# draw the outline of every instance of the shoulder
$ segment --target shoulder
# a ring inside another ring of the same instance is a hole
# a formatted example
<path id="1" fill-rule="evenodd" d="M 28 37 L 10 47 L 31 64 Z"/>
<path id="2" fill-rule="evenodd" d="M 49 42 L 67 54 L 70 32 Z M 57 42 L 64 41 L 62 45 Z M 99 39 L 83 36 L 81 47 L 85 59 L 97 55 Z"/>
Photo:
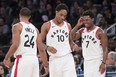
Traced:
<path id="1" fill-rule="evenodd" d="M 42 27 L 50 27 L 51 24 L 49 20 L 48 22 L 43 23 Z"/>
<path id="2" fill-rule="evenodd" d="M 17 23 L 11 26 L 14 27 L 22 27 L 23 26 L 20 22 L 18 23 Z"/>
<path id="3" fill-rule="evenodd" d="M 41 28 L 41 32 L 43 30 L 49 30 L 51 25 L 51 22 L 50 21 L 43 23 L 43 24 Z"/>
<path id="4" fill-rule="evenodd" d="M 51 22 L 50 21 L 43 23 L 42 27 L 43 26 L 50 26 L 51 24 Z"/>
<path id="5" fill-rule="evenodd" d="M 99 26 L 96 32 L 96 34 L 100 34 L 104 33 L 104 30 L 101 28 Z"/>
<path id="6" fill-rule="evenodd" d="M 100 40 L 102 36 L 107 36 L 105 31 L 101 28 L 99 27 L 96 32 L 97 37 L 98 37 Z"/>
<path id="7" fill-rule="evenodd" d="M 12 24 L 12 29 L 22 30 L 22 26 L 23 27 L 21 23 L 17 23 L 13 25 Z"/>
<path id="8" fill-rule="evenodd" d="M 82 33 L 83 32 L 85 28 L 80 28 L 78 31 L 81 35 Z"/>
<path id="9" fill-rule="evenodd" d="M 71 24 L 66 21 L 65 21 L 70 31 L 72 29 Z"/>
<path id="10" fill-rule="evenodd" d="M 38 29 L 36 28 L 35 28 L 37 32 L 38 35 L 40 33 Z"/>

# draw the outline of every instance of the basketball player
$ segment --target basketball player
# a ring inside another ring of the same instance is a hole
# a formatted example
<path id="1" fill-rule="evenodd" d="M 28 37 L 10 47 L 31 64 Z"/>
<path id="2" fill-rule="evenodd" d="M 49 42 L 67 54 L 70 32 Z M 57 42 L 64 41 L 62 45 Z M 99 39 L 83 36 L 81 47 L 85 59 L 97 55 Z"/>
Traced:
<path id="1" fill-rule="evenodd" d="M 49 21 L 44 23 L 42 26 L 41 31 L 41 36 L 44 43 L 46 37 L 46 39 L 47 51 L 50 57 L 49 60 L 49 71 L 50 77 L 77 77 L 75 67 L 74 61 L 73 57 L 71 53 L 72 51 L 71 52 L 70 42 L 71 42 L 69 37 L 69 33 L 71 29 L 71 28 L 70 24 L 65 21 L 65 19 L 67 15 L 68 11 L 68 7 L 64 4 L 62 3 L 58 5 L 57 6 L 55 10 L 56 12 L 55 18 Z"/>
<path id="2" fill-rule="evenodd" d="M 107 57 L 108 52 L 107 45 L 107 38 L 106 34 L 102 29 L 98 27 L 93 24 L 94 19 L 94 15 L 90 10 L 86 10 L 88 11 L 85 11 L 78 21 L 77 25 L 73 28 L 71 32 L 72 38 L 74 40 L 78 40 L 81 36 L 82 40 L 81 38 L 82 42 L 82 51 L 84 59 L 84 77 L 105 77 L 105 75 L 106 65 L 105 65 Z M 82 25 L 86 26 L 83 28 L 79 28 L 82 27 Z"/>
<path id="3" fill-rule="evenodd" d="M 20 18 L 20 22 L 16 24 L 13 25 L 12 32 L 12 44 L 9 50 L 4 59 L 3 63 L 7 66 L 8 66 L 7 63 L 8 59 L 14 54 L 14 56 L 16 59 L 14 65 L 12 69 L 11 77 L 39 77 L 39 65 L 37 55 L 37 45 L 38 47 L 39 48 L 41 52 L 40 53 L 41 56 L 44 56 L 40 58 L 42 58 L 44 66 L 45 66 L 46 73 L 44 74 L 46 74 L 48 69 L 47 68 L 48 66 L 46 54 L 42 44 L 41 38 L 39 36 L 39 32 L 35 27 L 34 25 L 29 22 L 30 16 L 31 16 L 31 12 L 27 7 L 26 9 L 25 7 L 21 9 L 19 15 Z"/>

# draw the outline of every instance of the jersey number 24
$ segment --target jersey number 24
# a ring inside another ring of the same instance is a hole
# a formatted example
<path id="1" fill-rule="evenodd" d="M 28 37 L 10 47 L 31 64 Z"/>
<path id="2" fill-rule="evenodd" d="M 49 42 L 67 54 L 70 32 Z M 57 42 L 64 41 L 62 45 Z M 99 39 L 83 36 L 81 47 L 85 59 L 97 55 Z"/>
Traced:
<path id="1" fill-rule="evenodd" d="M 24 44 L 25 47 L 32 47 L 33 49 L 34 45 L 34 41 L 33 40 L 34 36 L 30 37 L 28 36 L 30 35 L 25 35 L 25 39 L 26 37 L 27 39 Z"/>

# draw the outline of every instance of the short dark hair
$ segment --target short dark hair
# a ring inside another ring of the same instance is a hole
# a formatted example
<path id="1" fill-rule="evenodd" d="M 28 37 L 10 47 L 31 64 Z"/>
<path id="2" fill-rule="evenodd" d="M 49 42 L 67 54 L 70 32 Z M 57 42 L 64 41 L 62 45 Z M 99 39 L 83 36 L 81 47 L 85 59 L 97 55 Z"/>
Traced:
<path id="1" fill-rule="evenodd" d="M 31 10 L 25 7 L 23 7 L 20 11 L 19 15 L 20 14 L 22 16 L 28 16 L 26 17 L 31 16 Z"/>
<path id="2" fill-rule="evenodd" d="M 68 13 L 69 11 L 68 6 L 66 4 L 62 3 L 61 3 L 57 5 L 55 10 L 58 11 L 59 11 L 63 9 L 67 11 Z"/>
<path id="3" fill-rule="evenodd" d="M 90 18 L 94 18 L 94 15 L 92 11 L 91 10 L 87 10 L 83 12 L 82 16 L 90 16 Z"/>

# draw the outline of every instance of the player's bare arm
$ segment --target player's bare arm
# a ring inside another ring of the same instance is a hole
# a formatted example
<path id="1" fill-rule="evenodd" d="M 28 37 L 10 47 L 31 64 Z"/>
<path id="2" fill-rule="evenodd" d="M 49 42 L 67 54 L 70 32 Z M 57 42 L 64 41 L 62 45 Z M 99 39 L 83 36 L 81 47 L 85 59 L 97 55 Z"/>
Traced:
<path id="1" fill-rule="evenodd" d="M 14 54 L 18 47 L 20 40 L 20 34 L 22 30 L 22 25 L 19 23 L 17 23 L 17 25 L 16 23 L 14 27 L 13 25 L 12 32 L 12 44 L 4 59 L 3 63 L 6 65 L 6 61 Z"/>
<path id="2" fill-rule="evenodd" d="M 42 60 L 44 66 L 45 72 L 46 73 L 42 75 L 44 76 L 48 75 L 48 68 L 49 64 L 48 66 L 47 55 L 45 50 L 45 46 L 43 45 L 41 37 L 39 32 L 36 28 L 38 36 L 37 37 L 37 44 L 40 56 Z"/>
<path id="3" fill-rule="evenodd" d="M 45 41 L 46 36 L 50 27 L 50 22 L 47 22 L 43 24 L 41 28 L 41 33 L 42 41 Z"/>
<path id="4" fill-rule="evenodd" d="M 105 66 L 106 61 L 108 53 L 108 51 L 107 44 L 108 46 L 107 41 L 107 36 L 105 32 L 101 29 L 100 28 L 97 32 L 97 34 L 101 42 L 102 47 L 103 51 L 103 58 L 102 63 L 99 70 L 100 70 L 101 73 L 104 73 L 106 69 Z"/>
<path id="5" fill-rule="evenodd" d="M 70 33 L 72 28 L 70 24 L 68 22 L 67 25 L 69 29 L 69 42 L 71 46 L 73 41 L 72 38 L 71 33 Z"/>
<path id="6" fill-rule="evenodd" d="M 69 30 L 69 38 L 70 36 L 69 41 L 72 51 L 79 51 L 79 46 L 73 42 L 72 38 L 71 33 L 70 33 L 72 28 L 70 24 L 68 23 L 67 23 Z"/>
<path id="7" fill-rule="evenodd" d="M 45 67 L 48 67 L 47 55 L 45 49 L 45 47 L 42 42 L 41 36 L 38 30 L 37 31 L 38 34 L 37 39 L 37 44 L 39 51 L 40 56 L 42 59 L 43 63 Z"/>
<path id="8" fill-rule="evenodd" d="M 83 24 L 83 19 L 84 18 L 80 17 L 76 25 L 71 31 L 72 40 L 77 40 L 81 37 L 80 32 L 77 32 L 77 31 Z"/>
<path id="9" fill-rule="evenodd" d="M 41 28 L 41 34 L 42 42 L 44 43 L 46 36 L 50 28 L 50 22 L 47 22 L 43 24 Z M 48 45 L 46 45 L 47 50 L 48 50 L 52 53 L 56 53 L 57 51 L 55 48 Z"/>

